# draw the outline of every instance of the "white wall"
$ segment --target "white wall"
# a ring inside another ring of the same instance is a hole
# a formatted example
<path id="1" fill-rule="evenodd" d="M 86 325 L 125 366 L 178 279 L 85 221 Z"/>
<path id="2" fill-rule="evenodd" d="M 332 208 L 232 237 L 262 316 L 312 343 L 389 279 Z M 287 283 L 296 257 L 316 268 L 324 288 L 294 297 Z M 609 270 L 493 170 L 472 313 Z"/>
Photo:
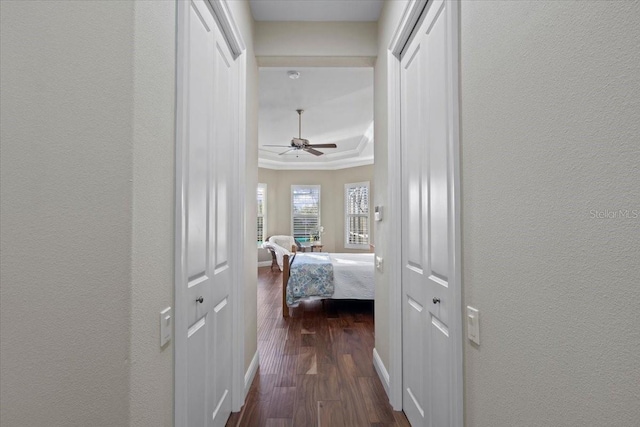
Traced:
<path id="1" fill-rule="evenodd" d="M 159 311 L 173 305 L 175 58 L 175 2 L 70 2 L 66 1 L 28 2 L 1 1 L 1 12 L 1 199 L 0 319 L 1 336 L 0 377 L 0 416 L 3 426 L 173 426 L 173 344 L 159 348 Z M 255 187 L 257 163 L 257 69 L 252 51 L 252 19 L 246 2 L 229 2 L 248 47 L 247 185 Z M 256 314 L 256 253 L 247 253 L 246 300 L 247 319 Z M 256 320 L 246 322 L 246 366 L 257 348 Z M 250 208 L 255 212 L 255 196 L 246 198 Z M 255 227 L 255 219 L 248 215 L 247 226 Z"/>
<path id="2" fill-rule="evenodd" d="M 462 227 L 464 302 L 480 309 L 480 347 L 465 344 L 465 398 L 467 426 L 636 426 L 640 417 L 640 319 L 637 314 L 640 295 L 640 218 L 593 219 L 590 210 L 640 209 L 640 2 L 486 2 L 463 2 L 461 7 Z"/>
<path id="3" fill-rule="evenodd" d="M 173 307 L 174 284 L 175 128 L 175 37 L 176 7 L 174 2 L 135 2 L 135 11 L 133 135 L 133 212 L 130 362 L 130 426 L 173 426 L 173 341 L 160 350 L 159 312 L 168 306 Z"/>
<path id="4" fill-rule="evenodd" d="M 245 196 L 246 219 L 245 228 L 245 288 L 244 292 L 245 304 L 245 371 L 249 366 L 257 350 L 257 251 L 255 238 L 257 218 L 256 191 L 258 180 L 258 70 L 254 52 L 254 23 L 248 1 L 229 1 L 228 4 L 244 40 L 246 47 L 247 63 L 246 114 L 246 166 L 245 183 L 246 187 Z"/>
<path id="5" fill-rule="evenodd" d="M 330 57 L 372 57 L 377 55 L 376 35 L 377 25 L 373 22 L 256 22 L 255 52 L 256 56 L 295 57 L 323 56 Z"/>
<path id="6" fill-rule="evenodd" d="M 407 0 L 385 1 L 378 25 L 378 55 L 374 70 L 374 125 L 375 143 L 374 148 L 375 154 L 373 204 L 383 206 L 384 214 L 383 221 L 375 222 L 373 227 L 376 234 L 375 249 L 376 255 L 385 258 L 399 248 L 398 236 L 390 235 L 390 225 L 399 219 L 393 217 L 389 208 L 388 184 L 388 117 L 387 50 L 394 32 L 399 22 L 407 2 Z M 377 297 L 375 303 L 375 348 L 387 370 L 389 369 L 390 340 L 390 333 L 400 333 L 388 330 L 390 321 L 388 304 L 389 286 L 388 268 L 381 272 L 376 269 L 375 276 L 376 293 Z"/>
<path id="7" fill-rule="evenodd" d="M 1 1 L 0 113 L 1 117 L 1 250 L 0 331 L 1 339 L 0 372 L 0 416 L 3 427 L 24 426 L 125 426 L 129 424 L 129 373 L 130 365 L 132 253 L 133 108 L 134 86 L 132 43 L 134 36 L 133 3 L 104 1 L 80 2 L 57 1 L 37 2 Z"/>

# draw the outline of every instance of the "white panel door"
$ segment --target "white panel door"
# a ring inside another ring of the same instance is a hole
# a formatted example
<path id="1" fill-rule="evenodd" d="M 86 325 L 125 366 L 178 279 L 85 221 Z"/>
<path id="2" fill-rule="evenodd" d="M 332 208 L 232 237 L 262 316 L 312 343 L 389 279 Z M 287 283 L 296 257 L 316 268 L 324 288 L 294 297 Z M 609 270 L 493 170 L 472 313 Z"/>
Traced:
<path id="1" fill-rule="evenodd" d="M 230 287 L 232 278 L 230 264 L 230 166 L 233 156 L 233 114 L 232 99 L 234 64 L 227 46 L 207 5 L 201 0 L 189 1 L 189 15 L 186 21 L 188 42 L 185 51 L 185 117 L 185 128 L 182 159 L 183 165 L 182 202 L 184 222 L 183 262 L 184 276 L 181 284 L 186 302 L 186 329 L 175 334 L 186 334 L 186 412 L 179 424 L 190 427 L 224 426 L 231 412 L 231 316 Z"/>
<path id="2" fill-rule="evenodd" d="M 451 140 L 448 134 L 450 118 L 447 47 L 448 23 L 446 17 L 448 1 L 431 1 L 427 6 L 425 16 L 401 61 L 402 179 L 402 219 L 403 355 L 403 409 L 413 426 L 445 427 L 454 425 L 453 409 L 454 353 L 454 340 L 462 340 L 450 328 L 452 317 L 459 313 L 449 281 L 454 274 L 454 216 L 452 211 L 454 192 L 454 177 Z"/>

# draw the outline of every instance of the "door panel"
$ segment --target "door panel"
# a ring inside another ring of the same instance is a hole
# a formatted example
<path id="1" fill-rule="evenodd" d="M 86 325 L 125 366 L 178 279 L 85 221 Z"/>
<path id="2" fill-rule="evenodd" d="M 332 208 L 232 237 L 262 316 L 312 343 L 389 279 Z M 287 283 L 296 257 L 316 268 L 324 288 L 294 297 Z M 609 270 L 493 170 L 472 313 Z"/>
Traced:
<path id="1" fill-rule="evenodd" d="M 231 98 L 232 78 L 231 56 L 221 36 L 216 42 L 215 54 L 216 60 L 215 85 L 215 99 L 213 119 L 215 123 L 214 136 L 216 143 L 214 158 L 216 169 L 216 243 L 215 262 L 216 270 L 220 270 L 228 266 L 229 248 L 229 214 L 230 202 L 229 181 L 231 174 L 230 166 L 233 158 L 232 131 L 229 125 L 232 120 L 231 114 L 232 110 Z"/>
<path id="2" fill-rule="evenodd" d="M 413 426 L 445 427 L 452 425 L 453 340 L 461 340 L 460 336 L 452 336 L 450 321 L 457 308 L 453 306 L 454 296 L 448 282 L 452 276 L 454 242 L 451 215 L 454 185 L 451 154 L 451 139 L 448 134 L 450 118 L 447 55 L 447 1 L 434 1 L 427 4 L 424 18 L 401 60 L 401 153 L 403 183 L 402 204 L 403 219 L 402 230 L 403 354 L 403 408 Z"/>
<path id="3" fill-rule="evenodd" d="M 425 55 L 427 75 L 423 82 L 427 93 L 425 111 L 430 125 L 426 128 L 429 168 L 428 166 L 429 192 L 429 212 L 430 258 L 431 274 L 441 279 L 446 283 L 449 269 L 448 256 L 448 220 L 449 216 L 448 195 L 448 166 L 447 149 L 448 145 L 447 128 L 446 66 L 445 21 L 442 11 L 446 3 L 442 2 L 439 10 L 423 38 L 428 55 Z"/>
<path id="4" fill-rule="evenodd" d="M 419 155 L 414 156 L 404 150 L 409 149 L 409 145 L 403 145 L 404 173 L 404 189 L 406 202 L 412 209 L 405 210 L 407 230 L 411 230 L 403 240 L 407 245 L 407 264 L 419 270 L 423 270 L 423 250 L 421 204 L 422 204 L 421 159 Z M 421 129 L 419 123 L 420 107 L 419 90 L 407 92 L 402 107 L 404 127 L 407 140 L 414 141 L 420 138 Z M 420 46 L 417 46 L 403 66 L 403 87 L 420 87 L 421 55 Z"/>
<path id="5" fill-rule="evenodd" d="M 185 287 L 188 330 L 175 333 L 187 333 L 187 370 L 185 427 L 206 427 L 224 426 L 231 411 L 231 318 L 230 289 L 231 283 L 230 252 L 230 184 L 233 155 L 234 120 L 232 102 L 235 66 L 223 37 L 207 5 L 201 0 L 189 2 L 187 70 L 186 107 L 187 132 L 184 140 L 183 173 L 184 214 L 186 234 L 184 250 L 186 270 Z"/>
<path id="6" fill-rule="evenodd" d="M 211 98 L 210 94 L 213 88 L 211 80 L 207 76 L 213 72 L 213 59 L 208 53 L 212 50 L 213 42 L 210 30 L 192 3 L 190 18 L 190 53 L 189 81 L 194 83 L 189 86 L 189 119 L 187 148 L 188 152 L 187 210 L 186 214 L 187 238 L 187 266 L 189 282 L 189 286 L 196 286 L 206 280 L 209 246 L 208 235 L 209 223 L 208 219 L 209 213 L 210 171 L 209 154 L 209 118 L 211 114 Z"/>
<path id="7" fill-rule="evenodd" d="M 187 378 L 189 386 L 189 391 L 196 396 L 205 396 L 207 386 L 208 378 L 202 374 L 201 355 L 207 356 L 207 349 L 208 323 L 205 316 L 189 328 L 187 344 L 188 348 L 188 371 Z M 206 410 L 203 399 L 188 398 L 188 425 L 201 426 L 205 426 L 207 417 Z"/>
<path id="8" fill-rule="evenodd" d="M 229 302 L 231 275 L 230 264 L 230 210 L 231 204 L 229 186 L 232 173 L 230 166 L 233 157 L 232 130 L 230 125 L 233 121 L 231 92 L 233 85 L 233 72 L 231 56 L 221 34 L 217 31 L 215 54 L 215 93 L 213 114 L 214 132 L 214 147 L 212 160 L 215 170 L 215 255 L 212 261 L 214 270 L 213 309 L 214 328 L 213 333 L 215 369 L 214 378 L 213 401 L 216 405 L 211 415 L 215 425 L 224 425 L 231 411 L 230 387 L 231 381 L 231 306 Z"/>
<path id="9" fill-rule="evenodd" d="M 414 43 L 410 48 L 402 64 L 402 120 L 403 142 L 402 146 L 403 196 L 403 220 L 402 231 L 403 252 L 402 256 L 403 274 L 403 342 L 408 343 L 405 348 L 403 366 L 404 371 L 403 390 L 404 411 L 415 426 L 424 422 L 425 412 L 428 396 L 425 377 L 411 373 L 423 372 L 424 355 L 428 353 L 428 342 L 423 326 L 427 321 L 427 308 L 426 293 L 423 285 L 425 272 L 428 268 L 426 261 L 427 250 L 426 243 L 425 212 L 423 151 L 424 130 L 422 126 L 424 103 L 421 94 L 423 67 L 423 51 L 420 44 Z"/>

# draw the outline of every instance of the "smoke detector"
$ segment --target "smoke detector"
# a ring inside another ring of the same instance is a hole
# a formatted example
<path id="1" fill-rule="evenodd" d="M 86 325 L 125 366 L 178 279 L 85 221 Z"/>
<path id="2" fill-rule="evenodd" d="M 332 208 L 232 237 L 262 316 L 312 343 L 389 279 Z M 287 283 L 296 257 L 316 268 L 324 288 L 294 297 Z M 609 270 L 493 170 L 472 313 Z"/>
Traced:
<path id="1" fill-rule="evenodd" d="M 287 74 L 289 78 L 294 80 L 299 78 L 300 77 L 300 73 L 299 71 L 291 70 L 287 72 Z"/>

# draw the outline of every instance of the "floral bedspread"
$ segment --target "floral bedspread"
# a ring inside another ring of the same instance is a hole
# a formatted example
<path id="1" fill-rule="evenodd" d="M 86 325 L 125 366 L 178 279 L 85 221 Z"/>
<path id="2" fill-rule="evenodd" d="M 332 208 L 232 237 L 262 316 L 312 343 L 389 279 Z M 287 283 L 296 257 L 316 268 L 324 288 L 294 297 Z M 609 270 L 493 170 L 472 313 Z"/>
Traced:
<path id="1" fill-rule="evenodd" d="M 334 292 L 334 278 L 333 267 L 330 257 L 328 253 L 297 253 L 290 267 L 290 277 L 287 286 L 286 295 L 287 305 L 294 306 L 302 299 L 310 297 L 331 297 Z"/>

